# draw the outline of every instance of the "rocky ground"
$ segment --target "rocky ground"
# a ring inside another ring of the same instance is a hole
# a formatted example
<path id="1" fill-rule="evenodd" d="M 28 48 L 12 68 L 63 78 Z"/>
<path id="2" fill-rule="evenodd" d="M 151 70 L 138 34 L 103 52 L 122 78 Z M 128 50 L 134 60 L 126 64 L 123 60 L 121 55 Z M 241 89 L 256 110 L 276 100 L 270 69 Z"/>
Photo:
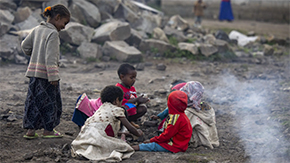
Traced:
<path id="1" fill-rule="evenodd" d="M 138 93 L 148 94 L 151 100 L 148 104 L 148 113 L 138 122 L 145 133 L 144 139 L 157 135 L 157 126 L 150 127 L 141 124 L 149 119 L 150 115 L 157 114 L 166 107 L 166 97 L 171 82 L 177 79 L 188 81 L 193 80 L 200 81 L 205 87 L 204 100 L 209 102 L 215 110 L 220 146 L 214 149 L 210 149 L 202 146 L 195 148 L 191 146 L 185 153 L 172 154 L 168 153 L 137 152 L 129 159 L 122 161 L 127 163 L 146 162 L 173 162 L 201 162 L 222 163 L 266 162 L 270 163 L 277 162 L 287 163 L 290 159 L 290 118 L 290 94 L 290 68 L 289 47 L 285 47 L 287 52 L 280 56 L 246 57 L 233 60 L 229 62 L 193 61 L 182 58 L 174 59 L 154 58 L 146 55 L 144 61 L 145 68 L 138 72 L 137 80 L 135 84 Z M 67 55 L 62 56 L 67 60 L 65 67 L 60 69 L 61 73 L 61 86 L 63 105 L 63 112 L 60 125 L 56 129 L 66 135 L 61 139 L 46 139 L 26 140 L 21 137 L 26 133 L 22 126 L 23 113 L 28 84 L 28 79 L 24 77 L 27 65 L 2 64 L 0 74 L 0 144 L 0 160 L 5 163 L 24 162 L 90 162 L 85 160 L 76 160 L 70 156 L 70 144 L 78 133 L 78 128 L 71 120 L 75 102 L 79 95 L 85 92 L 92 98 L 100 97 L 98 91 L 107 85 L 119 82 L 116 71 L 120 63 L 112 61 L 108 62 L 85 62 L 79 58 Z M 167 66 L 165 71 L 160 71 L 155 68 L 158 63 L 162 63 Z M 129 141 L 130 144 L 137 144 L 137 141 Z M 37 132 L 41 134 L 42 130 Z"/>

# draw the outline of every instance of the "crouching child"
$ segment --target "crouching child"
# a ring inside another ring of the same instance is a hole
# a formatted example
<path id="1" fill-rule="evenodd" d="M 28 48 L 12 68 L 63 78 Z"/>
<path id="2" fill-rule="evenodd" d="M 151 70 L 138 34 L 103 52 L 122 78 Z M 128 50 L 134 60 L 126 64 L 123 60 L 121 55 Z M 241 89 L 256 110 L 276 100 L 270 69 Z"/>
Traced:
<path id="1" fill-rule="evenodd" d="M 180 152 L 184 152 L 187 150 L 189 141 L 190 141 L 192 133 L 192 128 L 190 122 L 188 118 L 184 112 L 187 107 L 187 97 L 186 93 L 178 90 L 173 92 L 169 94 L 167 103 L 169 111 L 169 115 L 165 123 L 165 127 L 164 132 L 159 135 L 154 137 L 149 140 L 144 141 L 142 144 L 132 146 L 135 151 L 148 151 L 169 152 L 177 153 Z"/>

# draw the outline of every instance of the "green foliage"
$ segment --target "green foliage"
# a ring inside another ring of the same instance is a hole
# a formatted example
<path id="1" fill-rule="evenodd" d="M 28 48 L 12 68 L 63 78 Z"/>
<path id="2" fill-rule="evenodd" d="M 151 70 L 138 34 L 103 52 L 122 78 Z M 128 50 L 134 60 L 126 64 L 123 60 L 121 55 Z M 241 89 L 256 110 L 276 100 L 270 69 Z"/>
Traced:
<path id="1" fill-rule="evenodd" d="M 195 38 L 190 38 L 185 42 L 191 43 L 195 43 L 197 39 Z"/>
<path id="2" fill-rule="evenodd" d="M 89 63 L 93 62 L 97 62 L 100 61 L 96 58 L 92 57 L 88 57 L 87 59 L 86 57 L 86 61 Z"/>
<path id="3" fill-rule="evenodd" d="M 176 39 L 176 37 L 171 36 L 167 39 L 169 39 L 169 43 L 172 45 L 177 46 L 179 41 Z"/>
<path id="4" fill-rule="evenodd" d="M 155 54 L 159 52 L 159 50 L 157 48 L 153 47 L 151 47 L 151 52 Z"/>
<path id="5" fill-rule="evenodd" d="M 69 53 L 73 56 L 75 56 L 79 57 L 80 55 L 79 51 L 78 50 L 74 50 L 74 48 L 70 45 L 68 44 L 70 43 L 65 43 L 67 42 L 63 43 L 60 45 L 60 51 L 62 55 L 65 55 Z"/>

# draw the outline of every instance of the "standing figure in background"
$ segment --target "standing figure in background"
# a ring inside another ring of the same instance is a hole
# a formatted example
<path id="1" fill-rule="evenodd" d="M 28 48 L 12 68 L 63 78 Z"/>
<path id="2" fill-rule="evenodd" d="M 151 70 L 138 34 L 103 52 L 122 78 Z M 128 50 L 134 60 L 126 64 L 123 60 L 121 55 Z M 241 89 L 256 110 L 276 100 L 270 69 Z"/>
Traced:
<path id="1" fill-rule="evenodd" d="M 70 11 L 63 5 L 59 4 L 51 7 L 49 6 L 45 8 L 43 15 L 48 18 L 46 22 L 41 22 L 39 26 L 35 27 L 31 33 L 25 38 L 21 45 L 23 52 L 31 58 L 25 75 L 30 79 L 27 97 L 25 103 L 25 110 L 23 120 L 23 128 L 28 129 L 26 134 L 23 137 L 27 139 L 33 139 L 38 137 L 36 130 L 44 128 L 43 134 L 42 138 L 58 138 L 63 136 L 53 129 L 59 124 L 62 111 L 62 104 L 59 83 L 60 78 L 59 73 L 59 63 L 60 51 L 59 44 L 60 46 L 59 31 L 65 28 L 66 24 L 70 21 Z"/>
<path id="2" fill-rule="evenodd" d="M 234 20 L 234 17 L 232 11 L 231 5 L 231 1 L 229 0 L 222 0 L 221 3 L 220 7 L 219 20 L 221 21 L 225 20 L 230 21 Z"/>
<path id="3" fill-rule="evenodd" d="M 194 11 L 195 19 L 195 26 L 200 27 L 201 27 L 202 18 L 203 14 L 203 10 L 206 8 L 206 4 L 201 0 L 197 0 L 194 4 L 193 13 Z"/>

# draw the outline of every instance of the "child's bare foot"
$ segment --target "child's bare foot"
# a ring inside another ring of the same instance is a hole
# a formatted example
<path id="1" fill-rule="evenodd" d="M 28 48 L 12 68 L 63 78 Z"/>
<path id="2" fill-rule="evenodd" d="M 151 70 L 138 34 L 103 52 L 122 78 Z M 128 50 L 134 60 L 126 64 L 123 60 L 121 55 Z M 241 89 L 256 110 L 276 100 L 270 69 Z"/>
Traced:
<path id="1" fill-rule="evenodd" d="M 121 140 L 125 141 L 126 143 L 126 135 L 125 134 L 121 134 Z"/>

